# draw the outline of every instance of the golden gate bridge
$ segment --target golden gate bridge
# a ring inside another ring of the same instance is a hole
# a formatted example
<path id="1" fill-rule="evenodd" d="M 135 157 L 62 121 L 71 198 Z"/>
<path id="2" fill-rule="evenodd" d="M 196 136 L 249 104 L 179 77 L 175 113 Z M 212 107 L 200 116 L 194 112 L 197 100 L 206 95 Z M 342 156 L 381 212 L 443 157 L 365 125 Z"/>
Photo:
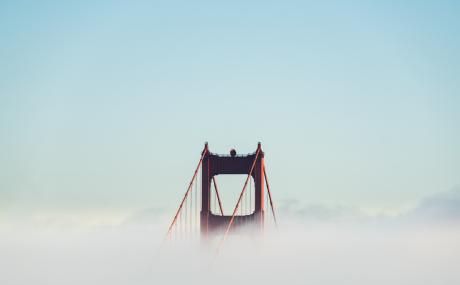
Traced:
<path id="1" fill-rule="evenodd" d="M 168 229 L 166 236 L 168 240 L 187 239 L 191 237 L 198 237 L 204 241 L 213 236 L 221 236 L 222 244 L 230 233 L 241 232 L 243 228 L 254 234 L 263 232 L 266 224 L 265 213 L 266 204 L 270 207 L 275 227 L 276 225 L 276 218 L 274 205 L 265 166 L 264 154 L 259 141 L 256 152 L 239 156 L 233 148 L 228 155 L 211 153 L 206 142 L 200 158 L 191 180 Z M 232 175 L 234 174 L 247 175 L 231 215 L 224 215 L 224 207 L 218 187 L 217 176 L 222 175 Z"/>

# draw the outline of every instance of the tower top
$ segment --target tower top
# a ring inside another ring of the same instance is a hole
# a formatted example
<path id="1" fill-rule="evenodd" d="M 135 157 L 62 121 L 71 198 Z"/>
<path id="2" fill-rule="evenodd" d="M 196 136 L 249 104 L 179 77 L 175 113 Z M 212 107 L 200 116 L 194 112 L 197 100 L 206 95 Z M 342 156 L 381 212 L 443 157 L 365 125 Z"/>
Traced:
<path id="1" fill-rule="evenodd" d="M 239 157 L 254 156 L 258 150 L 263 158 L 264 154 L 263 150 L 262 152 L 261 142 L 258 142 L 257 145 L 257 149 L 253 153 L 243 154 L 237 154 L 236 149 L 232 147 L 229 154 L 221 154 L 213 153 L 210 151 L 208 142 L 206 141 L 204 144 L 204 149 L 203 147 L 202 156 L 206 151 L 206 155 L 222 156 Z"/>

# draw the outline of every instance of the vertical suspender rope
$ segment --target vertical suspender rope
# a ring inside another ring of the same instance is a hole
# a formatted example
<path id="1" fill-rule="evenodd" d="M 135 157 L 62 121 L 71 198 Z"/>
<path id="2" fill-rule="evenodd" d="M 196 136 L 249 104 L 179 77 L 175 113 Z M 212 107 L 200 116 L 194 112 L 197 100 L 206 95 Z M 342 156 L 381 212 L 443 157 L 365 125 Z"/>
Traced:
<path id="1" fill-rule="evenodd" d="M 184 230 L 185 234 L 184 237 L 187 238 L 188 232 L 188 215 L 187 217 L 188 213 L 188 206 L 189 202 L 188 204 L 189 199 L 187 198 L 189 197 L 188 194 L 185 201 L 184 216 Z"/>
<path id="2" fill-rule="evenodd" d="M 186 206 L 187 206 L 186 204 L 187 200 L 185 200 L 183 210 L 182 208 L 181 215 L 181 223 L 182 233 L 181 237 L 184 241 L 186 238 Z"/>
<path id="3" fill-rule="evenodd" d="M 215 213 L 215 194 L 212 188 L 214 186 L 210 185 L 210 207 L 212 211 L 212 213 Z"/>
<path id="4" fill-rule="evenodd" d="M 202 186 L 203 176 L 201 171 L 199 178 L 200 178 L 199 183 L 198 190 L 197 195 L 198 193 L 197 210 L 197 226 L 198 224 L 197 232 L 200 233 L 201 219 L 202 198 Z"/>
<path id="5" fill-rule="evenodd" d="M 194 224 L 194 229 L 195 231 L 198 226 L 197 220 L 198 211 L 197 202 L 198 182 L 198 176 L 195 181 L 195 200 L 194 207 L 195 205 L 194 213 L 194 217 L 195 221 L 194 222 L 195 226 Z"/>
<path id="6" fill-rule="evenodd" d="M 193 212 L 193 194 L 192 192 L 189 196 L 189 235 L 191 236 L 193 232 L 192 222 Z M 193 192 L 193 185 L 191 191 Z"/>
<path id="7" fill-rule="evenodd" d="M 251 176 L 249 187 L 249 213 L 252 214 L 252 178 Z"/>
<path id="8" fill-rule="evenodd" d="M 190 196 L 189 194 L 186 199 L 185 216 L 186 235 L 187 238 L 188 235 L 189 228 L 188 219 L 189 210 L 190 198 L 189 200 Z"/>
<path id="9" fill-rule="evenodd" d="M 177 223 L 177 230 L 178 234 L 177 236 L 177 240 L 180 240 L 181 239 L 182 227 L 182 223 L 181 219 L 182 213 L 179 213 L 179 215 Z"/>
<path id="10" fill-rule="evenodd" d="M 185 234 L 184 227 L 185 226 L 184 219 L 184 211 L 182 210 L 180 214 L 181 230 L 181 239 L 184 239 L 184 232 Z M 185 204 L 186 200 L 184 200 L 184 206 L 186 206 Z"/>

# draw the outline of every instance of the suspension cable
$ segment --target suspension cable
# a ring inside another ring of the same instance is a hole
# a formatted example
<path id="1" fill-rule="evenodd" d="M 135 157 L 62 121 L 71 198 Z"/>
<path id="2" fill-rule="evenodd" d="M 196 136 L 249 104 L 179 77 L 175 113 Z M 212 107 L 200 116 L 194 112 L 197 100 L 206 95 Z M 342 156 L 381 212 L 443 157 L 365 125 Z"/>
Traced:
<path id="1" fill-rule="evenodd" d="M 273 201 L 271 193 L 269 184 L 268 179 L 266 172 L 265 166 L 264 165 L 263 172 L 264 170 L 264 175 L 267 188 L 268 196 L 269 199 L 272 212 L 275 224 L 276 227 L 277 225 L 277 221 L 275 213 Z"/>
<path id="2" fill-rule="evenodd" d="M 224 214 L 223 209 L 219 193 L 216 180 L 215 181 L 215 177 L 214 175 L 212 179 L 213 181 L 214 187 L 216 194 L 220 210 L 222 217 Z"/>
<path id="3" fill-rule="evenodd" d="M 201 165 L 205 155 L 206 155 L 208 151 L 206 147 L 205 149 L 204 149 L 199 162 L 196 168 L 193 176 L 190 182 L 186 192 L 175 215 L 168 229 L 166 236 L 169 236 L 171 230 L 176 222 L 177 219 L 179 214 L 181 211 L 184 203 L 191 189 L 193 182 L 195 179 L 197 175 L 199 168 Z"/>
<path id="4" fill-rule="evenodd" d="M 239 198 L 236 205 L 234 209 L 230 220 L 223 237 L 219 245 L 218 249 L 218 251 L 221 246 L 225 240 L 227 236 L 234 221 L 235 215 L 239 208 L 242 197 L 246 190 L 249 179 L 251 176 L 256 163 L 260 152 L 260 148 L 258 148 L 252 165 L 249 173 L 247 177 L 241 193 L 240 194 Z"/>

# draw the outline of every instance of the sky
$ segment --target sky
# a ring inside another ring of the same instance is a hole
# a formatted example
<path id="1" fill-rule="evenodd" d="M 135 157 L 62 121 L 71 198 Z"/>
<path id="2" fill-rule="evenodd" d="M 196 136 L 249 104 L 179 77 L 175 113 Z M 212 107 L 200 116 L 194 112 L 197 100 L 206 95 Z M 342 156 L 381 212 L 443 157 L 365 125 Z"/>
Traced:
<path id="1" fill-rule="evenodd" d="M 172 214 L 184 193 L 206 140 L 212 152 L 227 153 L 233 147 L 240 153 L 252 153 L 260 140 L 265 153 L 267 169 L 276 202 L 295 201 L 305 204 L 337 205 L 360 208 L 372 212 L 399 212 L 411 207 L 426 197 L 453 190 L 460 186 L 460 55 L 460 4 L 456 1 L 261 1 L 74 1 L 1 1 L 0 6 L 0 213 L 2 223 L 14 218 L 52 216 L 79 218 L 99 216 L 101 220 L 120 220 L 129 213 L 147 209 L 159 209 Z"/>

